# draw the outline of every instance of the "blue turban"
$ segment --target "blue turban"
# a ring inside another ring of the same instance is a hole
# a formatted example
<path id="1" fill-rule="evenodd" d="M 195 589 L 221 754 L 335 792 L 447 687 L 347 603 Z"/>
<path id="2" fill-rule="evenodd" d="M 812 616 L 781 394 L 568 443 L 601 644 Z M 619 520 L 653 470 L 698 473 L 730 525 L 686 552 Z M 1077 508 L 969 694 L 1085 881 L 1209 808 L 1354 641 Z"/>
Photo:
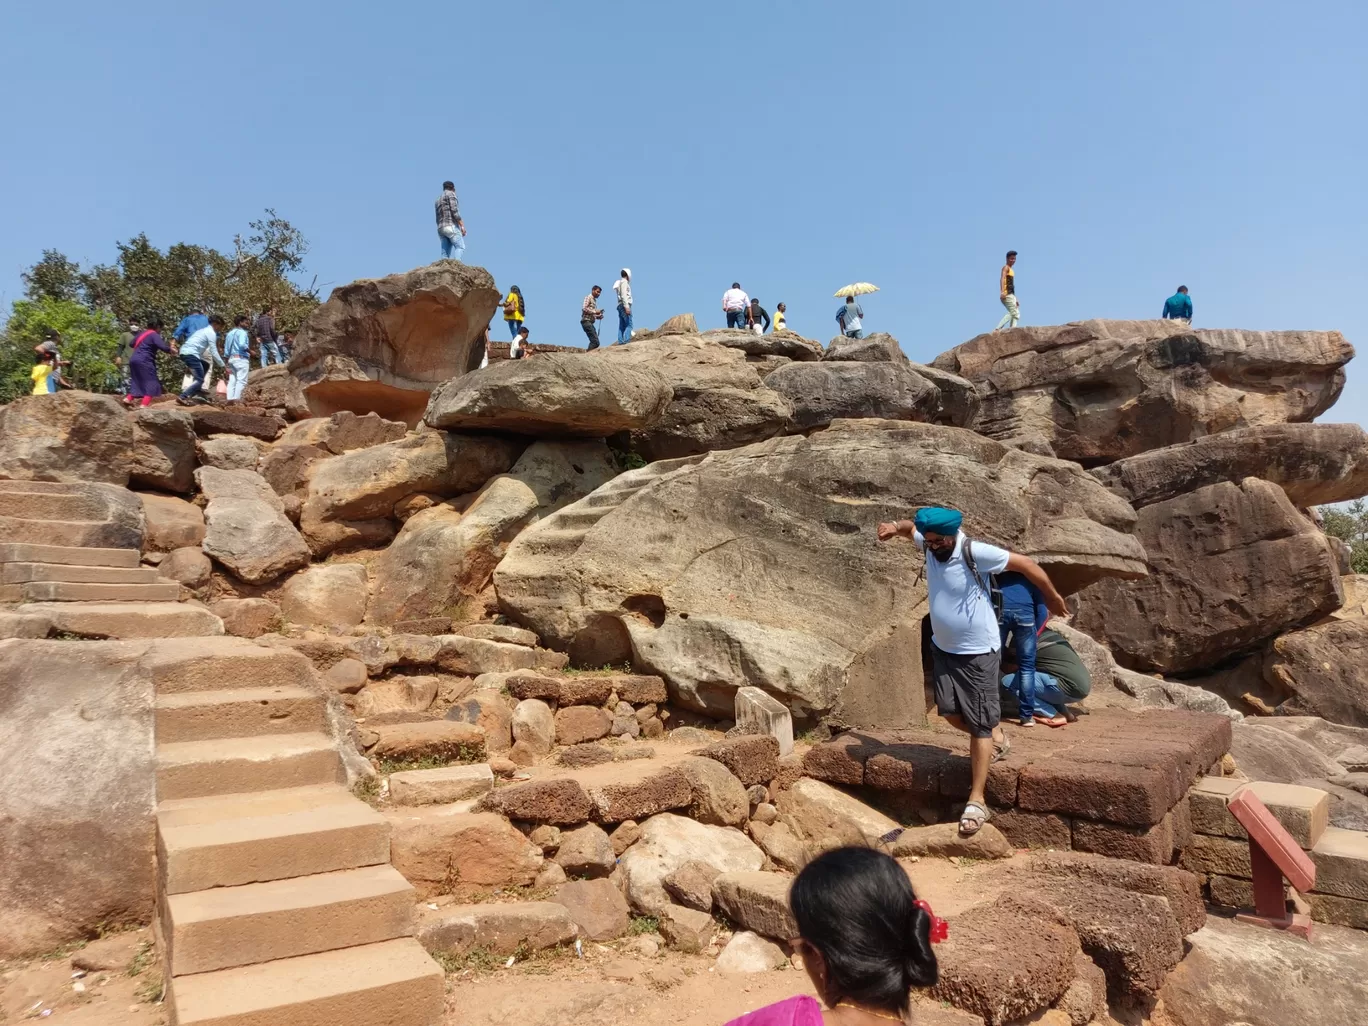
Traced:
<path id="1" fill-rule="evenodd" d="M 960 529 L 963 519 L 963 514 L 955 510 L 939 507 L 923 507 L 915 513 L 914 524 L 917 530 L 923 534 L 928 532 L 948 536 L 955 536 Z"/>

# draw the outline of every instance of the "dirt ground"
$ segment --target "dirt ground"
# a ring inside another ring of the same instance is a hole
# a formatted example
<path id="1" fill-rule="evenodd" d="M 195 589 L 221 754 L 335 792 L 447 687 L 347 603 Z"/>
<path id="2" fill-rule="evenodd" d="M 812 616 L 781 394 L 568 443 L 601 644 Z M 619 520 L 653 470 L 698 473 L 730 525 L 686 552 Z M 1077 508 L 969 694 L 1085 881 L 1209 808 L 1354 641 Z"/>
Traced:
<path id="1" fill-rule="evenodd" d="M 166 1021 L 164 1006 L 160 1003 L 161 979 L 149 928 L 110 935 L 85 945 L 72 945 L 45 957 L 19 962 L 0 962 L 0 1024 L 59 1022 L 71 1026 L 162 1026 Z M 108 968 L 85 970 L 73 967 L 73 960 L 96 963 Z"/>

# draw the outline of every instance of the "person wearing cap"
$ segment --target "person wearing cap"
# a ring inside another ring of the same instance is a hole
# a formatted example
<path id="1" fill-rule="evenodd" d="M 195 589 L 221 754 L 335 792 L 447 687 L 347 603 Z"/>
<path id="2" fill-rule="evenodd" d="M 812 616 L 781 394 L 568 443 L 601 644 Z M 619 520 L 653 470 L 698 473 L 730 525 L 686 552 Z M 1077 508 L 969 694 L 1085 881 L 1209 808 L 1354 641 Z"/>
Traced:
<path id="1" fill-rule="evenodd" d="M 967 836 L 978 832 L 989 817 L 985 794 L 989 765 L 1009 752 L 1011 743 L 1000 726 L 1001 712 L 999 693 L 1001 636 L 991 593 L 990 577 L 1009 570 L 1019 573 L 1039 589 L 1049 610 L 1057 615 L 1065 613 L 1065 602 L 1041 567 L 1033 559 L 982 541 L 972 541 L 961 530 L 963 515 L 957 510 L 930 506 L 919 509 L 912 520 L 878 524 L 877 535 L 882 542 L 897 537 L 911 538 L 924 555 L 932 638 L 933 686 L 938 711 L 952 726 L 969 734 L 972 780 L 969 798 L 960 820 L 960 832 Z"/>
<path id="2" fill-rule="evenodd" d="M 614 283 L 613 288 L 617 296 L 617 308 L 619 321 L 618 344 L 623 344 L 631 341 L 633 330 L 631 278 L 631 272 L 629 268 L 622 268 L 621 277 Z"/>

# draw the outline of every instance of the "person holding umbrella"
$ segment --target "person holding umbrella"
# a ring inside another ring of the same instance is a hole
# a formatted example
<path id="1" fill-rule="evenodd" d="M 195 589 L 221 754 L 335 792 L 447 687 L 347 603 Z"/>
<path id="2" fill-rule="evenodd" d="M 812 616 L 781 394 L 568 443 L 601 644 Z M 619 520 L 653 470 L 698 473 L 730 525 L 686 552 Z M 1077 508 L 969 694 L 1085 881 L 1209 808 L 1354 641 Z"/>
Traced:
<path id="1" fill-rule="evenodd" d="M 834 295 L 838 297 L 845 296 L 845 303 L 837 310 L 836 319 L 844 336 L 853 339 L 863 338 L 862 322 L 864 314 L 862 309 L 855 299 L 857 295 L 869 294 L 878 291 L 878 286 L 865 282 L 859 282 L 837 291 Z"/>

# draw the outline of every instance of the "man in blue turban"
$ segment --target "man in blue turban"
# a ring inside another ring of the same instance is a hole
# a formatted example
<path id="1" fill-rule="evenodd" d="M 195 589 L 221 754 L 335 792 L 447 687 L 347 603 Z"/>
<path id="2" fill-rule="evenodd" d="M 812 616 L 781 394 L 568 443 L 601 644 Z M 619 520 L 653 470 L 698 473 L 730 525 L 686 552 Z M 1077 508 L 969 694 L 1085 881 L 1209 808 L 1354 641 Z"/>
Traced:
<path id="1" fill-rule="evenodd" d="M 989 816 L 984 793 L 990 764 L 1010 751 L 1010 743 L 1000 725 L 1001 713 L 999 694 L 1001 637 L 991 592 L 990 577 L 1009 570 L 1020 573 L 1039 589 L 1052 614 L 1065 613 L 1065 602 L 1036 561 L 982 541 L 971 541 L 961 530 L 963 516 L 959 511 L 940 507 L 922 507 L 913 520 L 879 524 L 877 533 L 880 541 L 909 536 L 922 551 L 929 554 L 926 570 L 931 625 L 934 690 L 938 711 L 952 726 L 969 733 L 972 780 L 970 795 L 960 821 L 961 834 L 976 834 Z"/>

